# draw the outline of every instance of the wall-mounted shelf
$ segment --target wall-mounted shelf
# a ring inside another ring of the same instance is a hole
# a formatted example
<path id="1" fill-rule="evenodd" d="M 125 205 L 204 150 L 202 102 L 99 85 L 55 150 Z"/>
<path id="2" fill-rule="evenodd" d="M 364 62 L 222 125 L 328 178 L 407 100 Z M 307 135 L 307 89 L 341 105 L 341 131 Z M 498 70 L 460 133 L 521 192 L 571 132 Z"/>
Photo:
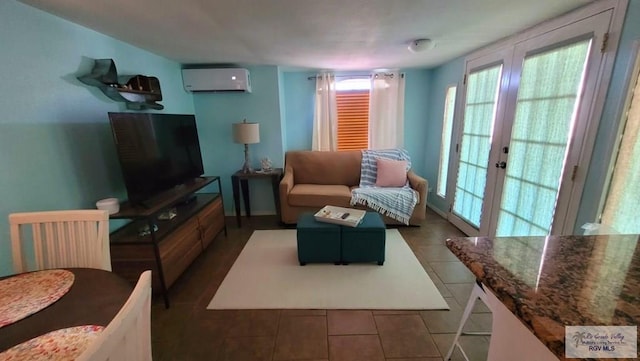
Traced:
<path id="1" fill-rule="evenodd" d="M 159 81 L 156 77 L 148 77 L 143 75 L 125 76 L 118 76 L 115 64 L 112 59 L 95 59 L 93 68 L 90 74 L 77 77 L 82 83 L 99 88 L 106 96 L 115 101 L 125 102 L 128 109 L 136 110 L 153 109 L 160 110 L 165 107 L 157 102 L 162 100 L 162 94 Z"/>

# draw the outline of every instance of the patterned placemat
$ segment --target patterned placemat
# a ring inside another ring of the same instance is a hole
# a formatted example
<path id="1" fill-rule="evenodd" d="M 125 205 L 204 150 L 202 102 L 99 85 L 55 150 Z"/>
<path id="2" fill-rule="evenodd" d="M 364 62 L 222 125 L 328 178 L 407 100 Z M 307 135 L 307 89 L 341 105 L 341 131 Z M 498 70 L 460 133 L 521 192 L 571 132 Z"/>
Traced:
<path id="1" fill-rule="evenodd" d="M 22 319 L 47 307 L 59 299 L 67 293 L 74 281 L 74 274 L 68 270 L 53 269 L 26 273 L 0 280 L 0 328 Z"/>
<path id="2" fill-rule="evenodd" d="M 99 334 L 104 328 L 103 326 L 87 325 L 67 328 L 50 332 L 27 341 L 13 347 L 0 354 L 0 361 L 34 361 L 38 360 L 57 361 L 66 361 L 76 359 Z"/>

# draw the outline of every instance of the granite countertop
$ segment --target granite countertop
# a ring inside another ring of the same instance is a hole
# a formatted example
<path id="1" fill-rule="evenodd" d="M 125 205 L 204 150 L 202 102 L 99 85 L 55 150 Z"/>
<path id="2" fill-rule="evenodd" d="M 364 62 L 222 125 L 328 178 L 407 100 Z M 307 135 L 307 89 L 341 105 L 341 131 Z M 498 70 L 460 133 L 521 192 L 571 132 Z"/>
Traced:
<path id="1" fill-rule="evenodd" d="M 640 324 L 640 244 L 638 235 L 600 235 L 592 236 L 507 237 L 501 238 L 472 237 L 447 239 L 446 245 L 496 297 L 560 359 L 564 359 L 565 326 L 635 326 Z"/>

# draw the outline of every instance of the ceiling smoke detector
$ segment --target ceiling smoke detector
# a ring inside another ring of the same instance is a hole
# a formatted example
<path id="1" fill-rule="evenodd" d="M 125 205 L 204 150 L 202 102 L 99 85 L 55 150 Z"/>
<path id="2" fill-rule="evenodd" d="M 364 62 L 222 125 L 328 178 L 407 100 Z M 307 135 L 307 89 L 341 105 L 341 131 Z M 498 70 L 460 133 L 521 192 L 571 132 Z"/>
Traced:
<path id="1" fill-rule="evenodd" d="M 409 51 L 410 51 L 414 53 L 420 52 L 431 49 L 435 47 L 435 43 L 430 39 L 426 38 L 422 39 L 416 39 L 411 41 L 408 46 Z"/>

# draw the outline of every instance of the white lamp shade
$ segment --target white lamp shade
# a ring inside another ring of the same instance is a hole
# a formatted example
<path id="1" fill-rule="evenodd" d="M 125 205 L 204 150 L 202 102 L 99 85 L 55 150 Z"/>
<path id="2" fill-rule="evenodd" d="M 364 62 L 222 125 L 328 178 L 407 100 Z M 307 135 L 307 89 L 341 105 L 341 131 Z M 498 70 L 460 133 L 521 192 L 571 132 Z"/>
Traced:
<path id="1" fill-rule="evenodd" d="M 233 139 L 235 143 L 248 144 L 254 144 L 260 142 L 259 131 L 259 123 L 233 123 Z"/>

